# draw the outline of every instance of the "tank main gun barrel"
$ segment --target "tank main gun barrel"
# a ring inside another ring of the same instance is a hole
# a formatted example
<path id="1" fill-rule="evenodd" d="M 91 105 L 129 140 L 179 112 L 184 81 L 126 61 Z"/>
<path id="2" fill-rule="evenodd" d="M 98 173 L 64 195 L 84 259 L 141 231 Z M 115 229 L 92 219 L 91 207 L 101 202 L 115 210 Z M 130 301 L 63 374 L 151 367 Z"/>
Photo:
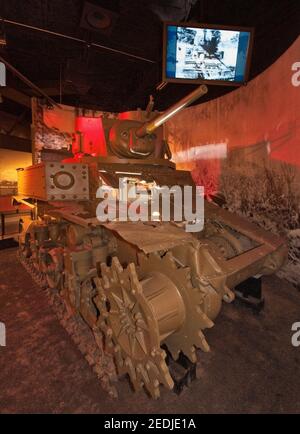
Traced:
<path id="1" fill-rule="evenodd" d="M 205 94 L 206 94 L 208 90 L 206 85 L 201 85 L 189 94 L 174 104 L 168 109 L 164 112 L 159 115 L 154 119 L 147 122 L 137 129 L 135 133 L 137 137 L 141 138 L 153 132 L 160 126 L 175 115 L 177 113 Z"/>

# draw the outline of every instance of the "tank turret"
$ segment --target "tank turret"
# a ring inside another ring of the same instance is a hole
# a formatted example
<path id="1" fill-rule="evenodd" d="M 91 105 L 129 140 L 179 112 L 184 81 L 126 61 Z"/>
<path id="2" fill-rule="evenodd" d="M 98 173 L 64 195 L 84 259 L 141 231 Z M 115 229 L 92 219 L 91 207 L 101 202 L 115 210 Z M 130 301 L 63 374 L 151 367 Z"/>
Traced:
<path id="1" fill-rule="evenodd" d="M 207 86 L 201 85 L 192 92 L 174 104 L 164 112 L 145 122 L 134 120 L 123 120 L 119 119 L 113 123 L 109 130 L 108 137 L 108 143 L 111 150 L 115 155 L 121 158 L 126 158 L 143 159 L 153 157 L 163 157 L 163 146 L 162 135 L 156 132 L 165 122 L 177 114 L 186 107 L 202 96 L 207 93 Z"/>

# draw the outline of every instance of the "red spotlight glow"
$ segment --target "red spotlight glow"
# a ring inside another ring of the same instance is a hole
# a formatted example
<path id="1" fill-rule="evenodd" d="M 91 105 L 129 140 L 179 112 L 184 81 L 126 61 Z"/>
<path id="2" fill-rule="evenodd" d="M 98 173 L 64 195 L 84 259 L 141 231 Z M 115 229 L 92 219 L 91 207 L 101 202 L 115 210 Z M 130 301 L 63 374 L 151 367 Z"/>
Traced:
<path id="1" fill-rule="evenodd" d="M 76 133 L 74 142 L 73 143 L 73 153 L 75 154 L 79 152 L 96 156 L 107 156 L 106 148 L 106 144 L 103 126 L 102 122 L 102 118 L 98 117 L 76 117 L 75 127 Z"/>

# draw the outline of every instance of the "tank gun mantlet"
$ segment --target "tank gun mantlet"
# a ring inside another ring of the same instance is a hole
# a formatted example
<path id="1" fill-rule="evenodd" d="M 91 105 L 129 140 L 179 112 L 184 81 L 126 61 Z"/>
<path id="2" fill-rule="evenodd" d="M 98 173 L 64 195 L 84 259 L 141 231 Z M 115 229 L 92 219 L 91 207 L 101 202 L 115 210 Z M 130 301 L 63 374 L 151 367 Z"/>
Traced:
<path id="1" fill-rule="evenodd" d="M 109 142 L 112 152 L 120 157 L 143 158 L 148 158 L 155 152 L 157 136 L 154 134 L 149 134 L 142 137 L 137 137 L 136 132 L 144 123 L 134 120 L 117 120 L 110 129 L 109 134 Z"/>

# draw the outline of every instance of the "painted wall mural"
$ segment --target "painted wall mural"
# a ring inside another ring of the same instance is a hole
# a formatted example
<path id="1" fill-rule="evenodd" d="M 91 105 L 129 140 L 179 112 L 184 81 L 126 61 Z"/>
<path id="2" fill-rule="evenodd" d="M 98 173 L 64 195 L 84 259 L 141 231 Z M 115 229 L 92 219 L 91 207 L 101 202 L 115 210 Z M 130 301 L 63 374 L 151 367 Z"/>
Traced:
<path id="1" fill-rule="evenodd" d="M 167 124 L 168 140 L 173 153 L 173 159 L 179 168 L 191 170 L 196 184 L 205 186 L 208 197 L 217 192 L 221 192 L 224 196 L 226 208 L 245 216 L 265 228 L 287 238 L 289 245 L 289 261 L 281 274 L 300 288 L 300 36 L 289 49 L 270 67 L 247 85 L 217 99 L 187 109 Z"/>
<path id="2" fill-rule="evenodd" d="M 72 143 L 72 133 L 71 128 L 75 123 L 75 112 L 74 108 L 67 109 L 60 110 L 59 116 L 56 109 L 50 109 L 38 99 L 32 97 L 32 141 L 33 161 L 35 165 L 41 161 L 41 153 L 43 149 L 60 150 L 70 151 Z"/>

